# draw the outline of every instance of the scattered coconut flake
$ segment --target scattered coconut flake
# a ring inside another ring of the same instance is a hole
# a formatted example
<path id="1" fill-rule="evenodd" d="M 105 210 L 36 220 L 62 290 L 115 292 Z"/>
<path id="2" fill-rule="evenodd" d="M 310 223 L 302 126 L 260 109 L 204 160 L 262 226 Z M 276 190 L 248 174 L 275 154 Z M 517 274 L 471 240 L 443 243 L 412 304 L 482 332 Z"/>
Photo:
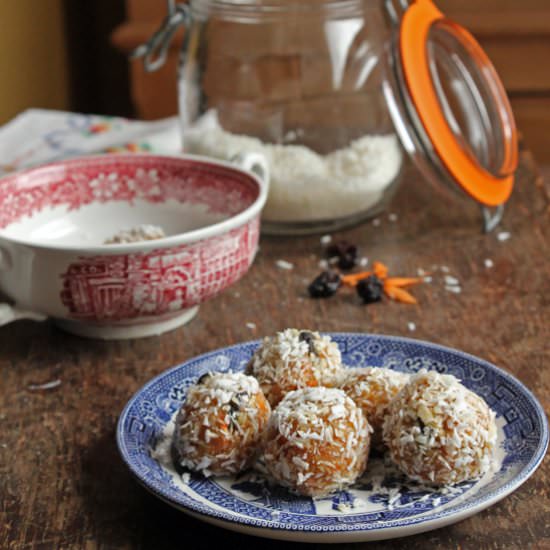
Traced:
<path id="1" fill-rule="evenodd" d="M 378 218 L 376 218 L 372 221 L 372 225 L 376 227 L 380 226 L 381 222 L 382 221 Z"/>
<path id="2" fill-rule="evenodd" d="M 393 223 L 394 221 L 395 223 L 398 219 L 398 215 L 395 213 L 390 213 L 388 216 L 388 220 Z"/>
<path id="3" fill-rule="evenodd" d="M 297 134 L 295 131 L 291 130 L 290 130 L 284 135 L 283 140 L 285 142 L 291 142 L 296 140 L 297 138 Z"/>
<path id="4" fill-rule="evenodd" d="M 426 275 L 426 273 L 424 269 L 420 268 L 418 268 L 417 271 L 417 275 L 420 277 L 422 277 Z"/>
<path id="5" fill-rule="evenodd" d="M 366 267 L 368 265 L 369 261 L 370 260 L 366 257 L 362 257 L 359 261 L 359 266 L 364 267 Z"/>
<path id="6" fill-rule="evenodd" d="M 456 278 L 449 275 L 447 275 L 444 277 L 445 285 L 448 286 L 459 286 L 460 284 L 459 280 Z"/>
<path id="7" fill-rule="evenodd" d="M 323 235 L 320 239 L 321 244 L 324 245 L 330 244 L 332 240 L 332 236 L 330 235 Z"/>
<path id="8" fill-rule="evenodd" d="M 28 390 L 33 391 L 37 391 L 48 390 L 56 388 L 60 386 L 61 382 L 60 378 L 55 380 L 41 384 L 30 384 L 27 386 Z"/>
<path id="9" fill-rule="evenodd" d="M 351 511 L 352 509 L 352 507 L 348 504 L 342 502 L 337 505 L 337 510 L 343 513 L 346 513 Z"/>
<path id="10" fill-rule="evenodd" d="M 460 286 L 452 286 L 447 285 L 445 288 L 448 292 L 451 292 L 456 294 L 460 294 L 462 290 Z"/>
<path id="11" fill-rule="evenodd" d="M 122 230 L 104 241 L 105 245 L 114 244 L 130 243 L 160 239 L 166 237 L 166 234 L 163 229 L 159 226 L 148 224 L 144 224 L 131 228 Z"/>
<path id="12" fill-rule="evenodd" d="M 398 502 L 401 498 L 401 494 L 398 488 L 391 488 L 389 492 L 388 499 L 388 503 L 390 506 L 393 505 Z"/>
<path id="13" fill-rule="evenodd" d="M 434 280 L 433 279 L 431 276 L 427 276 L 423 278 L 424 282 L 429 283 L 430 283 Z"/>
<path id="14" fill-rule="evenodd" d="M 252 330 L 255 330 L 256 328 L 256 324 L 252 322 L 247 322 L 246 325 L 246 327 Z"/>
<path id="15" fill-rule="evenodd" d="M 276 261 L 276 265 L 279 269 L 288 270 L 293 270 L 295 265 L 285 260 L 280 259 Z"/>
<path id="16" fill-rule="evenodd" d="M 511 233 L 506 231 L 502 231 L 497 234 L 497 239 L 501 242 L 503 242 L 509 240 L 511 236 Z"/>
<path id="17" fill-rule="evenodd" d="M 188 472 L 185 472 L 181 474 L 181 479 L 184 484 L 188 485 L 190 481 L 191 476 L 190 475 Z"/>
<path id="18" fill-rule="evenodd" d="M 484 260 L 484 264 L 485 268 L 490 269 L 493 267 L 494 267 L 494 262 L 490 259 L 488 258 Z"/>
<path id="19" fill-rule="evenodd" d="M 450 268 L 448 266 L 444 265 L 443 264 L 440 268 L 441 271 L 445 273 L 449 273 L 450 272 Z"/>
<path id="20" fill-rule="evenodd" d="M 325 259 L 321 259 L 318 264 L 320 269 L 325 270 L 327 270 L 329 267 L 329 262 Z"/>
<path id="21" fill-rule="evenodd" d="M 416 330 L 416 326 L 414 322 L 408 322 L 408 330 L 412 332 L 414 332 Z"/>

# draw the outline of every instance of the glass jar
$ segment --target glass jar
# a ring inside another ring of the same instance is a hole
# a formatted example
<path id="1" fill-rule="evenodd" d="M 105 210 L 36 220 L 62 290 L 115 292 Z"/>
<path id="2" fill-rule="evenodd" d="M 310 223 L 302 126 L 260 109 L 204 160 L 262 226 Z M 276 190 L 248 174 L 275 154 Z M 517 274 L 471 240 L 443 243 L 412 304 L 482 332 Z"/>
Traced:
<path id="1" fill-rule="evenodd" d="M 229 160 L 240 153 L 252 151 L 264 154 L 271 168 L 270 193 L 262 218 L 263 231 L 275 234 L 301 234 L 337 230 L 380 213 L 397 187 L 407 153 L 427 180 L 440 190 L 445 186 L 465 193 L 483 206 L 486 230 L 496 226 L 511 191 L 517 160 L 517 141 L 513 117 L 504 89 L 487 57 L 469 33 L 444 17 L 429 0 L 255 0 L 190 0 L 188 7 L 177 6 L 186 28 L 179 78 L 179 92 L 184 152 Z"/>

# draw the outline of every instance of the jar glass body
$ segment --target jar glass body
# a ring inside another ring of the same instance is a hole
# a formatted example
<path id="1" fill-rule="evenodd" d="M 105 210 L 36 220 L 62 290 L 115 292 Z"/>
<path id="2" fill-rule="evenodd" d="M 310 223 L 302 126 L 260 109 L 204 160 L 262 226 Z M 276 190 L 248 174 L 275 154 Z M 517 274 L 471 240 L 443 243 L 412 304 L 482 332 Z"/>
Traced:
<path id="1" fill-rule="evenodd" d="M 382 88 L 386 70 L 385 48 L 388 41 L 389 29 L 379 0 L 319 0 L 240 2 L 225 0 L 192 0 L 190 6 L 191 17 L 183 51 L 179 79 L 179 90 L 184 152 L 229 160 L 239 153 L 253 151 L 264 154 L 271 168 L 269 199 L 263 213 L 263 227 L 267 233 L 300 234 L 338 229 L 375 215 L 383 209 L 398 184 L 404 160 L 404 154 L 389 114 Z"/>

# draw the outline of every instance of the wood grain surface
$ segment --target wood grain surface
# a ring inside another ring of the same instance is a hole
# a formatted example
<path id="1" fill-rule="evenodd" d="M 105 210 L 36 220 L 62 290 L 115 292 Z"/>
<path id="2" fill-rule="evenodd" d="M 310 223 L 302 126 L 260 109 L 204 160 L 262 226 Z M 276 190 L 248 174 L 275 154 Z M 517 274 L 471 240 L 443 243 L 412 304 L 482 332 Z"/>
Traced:
<path id="1" fill-rule="evenodd" d="M 446 265 L 463 286 L 462 294 L 446 292 L 440 271 L 435 271 L 433 283 L 413 288 L 420 304 L 411 306 L 388 302 L 363 307 L 351 291 L 320 302 L 307 298 L 306 283 L 317 274 L 321 250 L 318 236 L 298 239 L 262 238 L 260 254 L 248 275 L 235 286 L 201 307 L 198 317 L 187 326 L 160 337 L 120 342 L 90 341 L 62 333 L 49 323 L 20 322 L 0 329 L 0 549 L 53 548 L 150 549 L 189 548 L 299 548 L 299 544 L 262 540 L 218 529 L 184 515 L 147 493 L 129 474 L 118 455 L 115 440 L 116 419 L 129 398 L 150 378 L 196 354 L 264 335 L 289 326 L 330 331 L 359 331 L 411 336 L 459 348 L 493 362 L 515 375 L 537 394 L 547 413 L 550 409 L 550 216 L 548 187 L 538 175 L 530 155 L 524 152 L 516 190 L 511 200 L 502 228 L 487 236 L 481 232 L 479 211 L 467 202 L 443 202 L 411 171 L 387 211 L 399 215 L 395 223 L 382 216 L 378 228 L 370 222 L 335 236 L 357 242 L 364 256 L 386 262 L 394 275 L 414 275 L 417 269 Z M 447 550 L 451 549 L 550 548 L 550 462 L 547 456 L 539 470 L 523 486 L 501 502 L 474 517 L 442 529 L 399 540 L 339 546 L 343 548 Z M 49 390 L 33 391 L 31 385 L 58 380 L 61 384 Z M 292 271 L 279 270 L 274 262 L 282 258 L 295 264 Z M 510 231 L 510 240 L 500 242 L 497 231 Z M 492 259 L 494 268 L 485 268 L 484 259 Z M 415 323 L 417 329 L 411 333 L 407 323 Z"/>

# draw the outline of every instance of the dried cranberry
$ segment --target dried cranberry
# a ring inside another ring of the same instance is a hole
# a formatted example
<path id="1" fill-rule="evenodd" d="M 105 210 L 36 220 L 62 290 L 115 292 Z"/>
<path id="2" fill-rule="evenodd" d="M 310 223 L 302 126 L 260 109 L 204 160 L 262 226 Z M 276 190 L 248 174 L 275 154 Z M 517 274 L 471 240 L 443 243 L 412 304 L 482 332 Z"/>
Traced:
<path id="1" fill-rule="evenodd" d="M 362 299 L 365 304 L 368 304 L 380 301 L 382 299 L 383 287 L 382 281 L 375 275 L 372 275 L 360 280 L 356 286 L 356 290 L 358 294 Z"/>
<path id="2" fill-rule="evenodd" d="M 350 270 L 357 264 L 358 247 L 346 241 L 340 241 L 327 247 L 326 253 L 329 258 L 338 258 L 337 264 L 340 269 L 345 270 Z"/>
<path id="3" fill-rule="evenodd" d="M 341 284 L 341 279 L 339 274 L 334 271 L 324 271 L 314 279 L 308 287 L 308 291 L 311 297 L 316 298 L 326 298 L 334 295 L 337 291 Z"/>

